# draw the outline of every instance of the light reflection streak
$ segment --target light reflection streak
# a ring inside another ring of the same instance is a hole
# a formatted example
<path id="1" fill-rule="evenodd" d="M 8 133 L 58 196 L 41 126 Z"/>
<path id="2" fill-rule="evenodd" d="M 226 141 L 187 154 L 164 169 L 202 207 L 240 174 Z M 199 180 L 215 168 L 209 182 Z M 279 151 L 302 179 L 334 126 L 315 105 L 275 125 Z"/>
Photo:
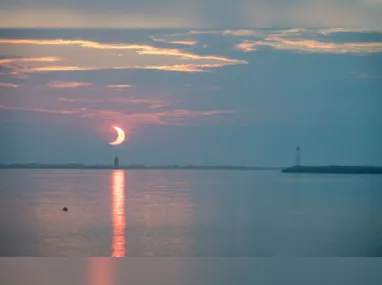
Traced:
<path id="1" fill-rule="evenodd" d="M 84 284 L 89 285 L 112 285 L 116 284 L 116 277 L 115 266 L 110 259 L 104 258 L 89 258 L 85 264 L 86 268 L 85 275 L 85 280 Z"/>
<path id="2" fill-rule="evenodd" d="M 113 236 L 113 247 L 112 257 L 124 257 L 126 248 L 125 245 L 125 215 L 124 211 L 125 201 L 125 184 L 124 177 L 125 179 L 125 174 L 124 170 L 112 170 L 112 214 Z"/>

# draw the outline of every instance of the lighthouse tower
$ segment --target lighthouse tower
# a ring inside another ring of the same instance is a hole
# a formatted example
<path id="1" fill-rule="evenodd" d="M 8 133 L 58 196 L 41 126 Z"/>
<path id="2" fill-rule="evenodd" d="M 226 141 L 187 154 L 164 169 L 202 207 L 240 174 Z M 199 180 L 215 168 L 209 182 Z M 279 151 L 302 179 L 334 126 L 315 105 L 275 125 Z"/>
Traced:
<path id="1" fill-rule="evenodd" d="M 301 150 L 299 146 L 297 146 L 296 149 L 296 166 L 300 166 L 301 160 Z"/>
<path id="2" fill-rule="evenodd" d="M 118 156 L 115 156 L 114 161 L 114 168 L 119 168 L 119 160 Z"/>

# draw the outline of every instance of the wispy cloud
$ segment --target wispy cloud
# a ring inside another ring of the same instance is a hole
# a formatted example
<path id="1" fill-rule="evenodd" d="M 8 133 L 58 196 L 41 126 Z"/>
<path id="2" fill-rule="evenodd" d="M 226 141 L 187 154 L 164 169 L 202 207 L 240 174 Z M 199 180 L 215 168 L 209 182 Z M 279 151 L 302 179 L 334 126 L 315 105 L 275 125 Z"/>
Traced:
<path id="1" fill-rule="evenodd" d="M 48 66 L 30 67 L 21 71 L 28 73 L 31 72 L 45 72 L 64 71 L 82 71 L 97 70 L 97 68 L 92 67 L 88 67 L 68 66 L 56 66 L 52 65 L 54 66 Z"/>
<path id="2" fill-rule="evenodd" d="M 352 28 L 328 28 L 326 29 L 319 29 L 318 32 L 319 33 L 323 35 L 329 35 L 339 33 L 380 33 L 380 34 L 382 33 L 382 29 L 370 29 Z"/>
<path id="3" fill-rule="evenodd" d="M 0 43 L 14 44 L 33 45 L 74 45 L 79 46 L 84 48 L 103 49 L 131 50 L 135 50 L 139 54 L 158 55 L 162 55 L 178 57 L 185 59 L 203 59 L 216 60 L 224 62 L 233 63 L 243 63 L 240 61 L 220 56 L 200 55 L 183 51 L 178 49 L 161 48 L 148 45 L 130 44 L 118 44 L 100 43 L 92 41 L 80 40 L 65 40 L 61 39 L 49 40 L 25 39 L 0 39 Z"/>
<path id="4" fill-rule="evenodd" d="M 51 109 L 35 108 L 14 107 L 12 106 L 0 105 L 0 109 L 12 110 L 17 111 L 26 111 L 37 112 L 53 114 L 57 114 L 68 115 L 79 114 L 84 111 L 84 109 L 74 110 L 55 110 Z"/>
<path id="5" fill-rule="evenodd" d="M 187 120 L 194 118 L 211 117 L 221 115 L 231 114 L 234 111 L 228 110 L 203 110 L 205 111 L 183 109 L 160 112 L 123 113 L 119 111 L 104 109 L 90 109 L 86 108 L 72 109 L 55 109 L 33 108 L 16 107 L 10 106 L 0 105 L 0 109 L 4 109 L 18 111 L 26 111 L 62 115 L 74 115 L 85 118 L 90 118 L 104 120 L 115 120 L 138 124 L 162 124 L 166 125 L 179 124 L 187 124 Z"/>
<path id="6" fill-rule="evenodd" d="M 54 62 L 59 61 L 62 59 L 55 57 L 47 57 L 29 58 L 25 58 L 21 57 L 19 58 L 12 58 L 0 59 L 0 64 L 14 63 L 17 62 Z M 1 38 L 0 40 L 1 42 Z"/>
<path id="7" fill-rule="evenodd" d="M 15 88 L 19 87 L 18 86 L 17 84 L 8 83 L 4 83 L 0 82 L 0 87 Z"/>
<path id="8" fill-rule="evenodd" d="M 91 86 L 92 84 L 88 82 L 76 82 L 70 81 L 72 82 L 60 81 L 54 81 L 51 83 L 47 84 L 48 87 L 57 88 L 73 88 L 84 87 Z"/>
<path id="9" fill-rule="evenodd" d="M 246 41 L 240 44 L 236 45 L 236 48 L 240 49 L 246 52 L 256 50 L 257 47 L 269 47 L 274 49 L 283 50 L 288 50 L 301 52 L 314 53 L 322 53 L 345 54 L 359 54 L 382 53 L 382 42 L 349 42 L 345 43 L 323 42 L 316 40 L 301 39 L 292 40 L 281 37 L 271 36 L 259 41 Z"/>
<path id="10" fill-rule="evenodd" d="M 132 85 L 122 84 L 115 84 L 114 85 L 110 85 L 106 86 L 109 88 L 116 89 L 121 89 L 133 87 Z"/>
<path id="11" fill-rule="evenodd" d="M 4 59 L 0 61 L 0 65 L 6 66 L 20 73 L 37 72 L 70 71 L 83 71 L 96 70 L 119 69 L 151 69 L 182 72 L 200 72 L 212 68 L 219 68 L 227 65 L 248 64 L 243 60 L 239 60 L 217 55 L 202 55 L 174 48 L 163 48 L 142 44 L 116 43 L 106 43 L 84 40 L 42 39 L 0 39 L 0 45 L 11 45 L 9 50 L 12 50 L 12 45 L 31 45 L 32 47 L 28 49 L 28 53 L 42 54 L 40 49 L 33 49 L 33 45 L 44 46 L 44 50 L 52 54 L 57 53 L 58 57 L 50 57 L 22 58 L 19 54 L 20 58 Z M 71 48 L 66 51 L 62 48 L 58 49 L 52 47 L 58 46 L 62 47 L 71 46 L 76 48 Z M 109 50 L 118 50 L 118 57 L 112 56 Z M 195 43 L 190 41 L 180 41 L 176 40 L 176 42 L 189 45 Z M 23 61 L 23 65 L 17 64 L 11 64 L 18 61 Z M 97 58 L 96 62 L 93 58 Z"/>
<path id="12" fill-rule="evenodd" d="M 166 39 L 154 37 L 152 37 L 152 40 L 158 42 L 163 42 L 177 45 L 181 45 L 192 46 L 197 44 L 199 42 L 192 40 L 184 40 Z"/>
<path id="13" fill-rule="evenodd" d="M 61 59 L 62 58 L 54 57 L 16 57 L 12 58 L 6 58 L 0 59 L 0 69 L 2 66 L 2 68 L 10 70 L 9 72 L 4 72 L 5 75 L 11 75 L 17 77 L 24 77 L 23 74 L 27 72 L 30 68 L 34 66 L 38 66 L 42 64 L 47 64 L 60 61 Z"/>
<path id="14" fill-rule="evenodd" d="M 379 75 L 372 74 L 361 72 L 350 72 L 349 74 L 355 77 L 360 78 L 367 78 L 371 79 L 382 78 L 382 75 L 377 76 Z"/>
<path id="15" fill-rule="evenodd" d="M 235 48 L 241 50 L 245 52 L 248 52 L 256 50 L 255 45 L 256 47 L 256 42 L 245 40 L 247 41 L 245 41 L 241 43 L 236 45 Z"/>
<path id="16" fill-rule="evenodd" d="M 182 123 L 181 124 L 187 123 L 187 119 L 206 117 L 213 117 L 213 116 L 230 114 L 233 112 L 230 110 L 217 110 L 199 111 L 184 109 L 180 109 L 178 110 L 173 110 L 162 112 L 154 112 L 140 113 L 126 114 L 109 110 L 97 110 L 89 111 L 82 115 L 83 117 L 98 118 L 104 118 L 125 120 L 130 122 L 146 124 L 160 124 L 169 125 Z"/>
<path id="17" fill-rule="evenodd" d="M 190 35 L 225 35 L 242 37 L 245 36 L 258 36 L 263 34 L 264 33 L 260 30 L 244 29 L 235 29 L 231 30 L 192 30 L 187 33 Z"/>
<path id="18" fill-rule="evenodd" d="M 225 30 L 220 34 L 225 35 L 242 36 L 257 36 L 263 34 L 261 33 L 263 32 L 259 31 L 244 29 L 241 29 L 237 30 Z"/>
<path id="19" fill-rule="evenodd" d="M 247 37 L 247 39 L 235 45 L 235 48 L 247 52 L 254 51 L 262 47 L 268 47 L 281 50 L 289 50 L 303 52 L 347 54 L 357 54 L 382 53 L 382 41 L 366 42 L 351 41 L 345 42 L 337 42 L 335 39 L 335 34 L 342 33 L 359 33 L 382 34 L 382 29 L 367 29 L 345 28 L 307 29 L 309 28 L 294 28 L 292 29 L 271 29 L 267 30 L 261 29 L 253 30 L 249 29 L 227 30 L 193 30 L 188 33 L 192 35 L 202 34 L 219 35 L 227 35 L 241 37 Z M 334 37 L 329 37 L 322 41 L 323 36 L 332 35 Z"/>
<path id="20" fill-rule="evenodd" d="M 169 104 L 155 104 L 151 106 L 150 107 L 150 108 L 155 109 L 163 108 L 169 106 Z"/>
<path id="21" fill-rule="evenodd" d="M 108 67 L 103 68 L 87 67 L 81 67 L 83 68 L 72 66 L 50 66 L 34 67 L 23 71 L 27 72 L 43 72 L 66 71 L 81 71 L 104 70 L 110 70 L 135 69 L 158 70 L 170 71 L 181 72 L 207 72 L 208 69 L 217 68 L 230 65 L 235 65 L 231 64 L 225 63 L 227 64 L 190 64 L 170 65 L 166 65 L 130 66 Z"/>
<path id="22" fill-rule="evenodd" d="M 192 30 L 188 32 L 188 34 L 193 35 L 197 35 L 201 34 L 204 35 L 202 34 L 208 35 L 221 34 L 222 32 L 223 31 L 213 30 Z"/>
<path id="23" fill-rule="evenodd" d="M 75 103 L 112 103 L 121 104 L 142 105 L 156 106 L 159 105 L 167 105 L 170 103 L 166 101 L 161 99 L 152 98 L 148 98 L 126 97 L 114 97 L 92 98 L 72 98 L 60 97 L 57 100 L 60 102 Z"/>
<path id="24" fill-rule="evenodd" d="M 162 70 L 171 71 L 192 72 L 205 72 L 209 69 L 222 67 L 226 65 L 231 65 L 229 64 L 184 64 L 180 65 L 172 65 L 152 66 L 146 66 L 141 68 L 145 69 L 149 69 Z"/>

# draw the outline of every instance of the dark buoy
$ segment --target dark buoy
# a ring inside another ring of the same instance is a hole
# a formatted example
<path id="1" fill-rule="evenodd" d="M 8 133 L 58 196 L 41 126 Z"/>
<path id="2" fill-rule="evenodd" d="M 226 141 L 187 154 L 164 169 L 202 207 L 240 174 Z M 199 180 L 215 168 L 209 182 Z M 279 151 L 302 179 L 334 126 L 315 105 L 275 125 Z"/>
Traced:
<path id="1" fill-rule="evenodd" d="M 65 212 L 69 211 L 68 210 L 67 206 L 66 208 L 65 206 L 62 210 Z"/>

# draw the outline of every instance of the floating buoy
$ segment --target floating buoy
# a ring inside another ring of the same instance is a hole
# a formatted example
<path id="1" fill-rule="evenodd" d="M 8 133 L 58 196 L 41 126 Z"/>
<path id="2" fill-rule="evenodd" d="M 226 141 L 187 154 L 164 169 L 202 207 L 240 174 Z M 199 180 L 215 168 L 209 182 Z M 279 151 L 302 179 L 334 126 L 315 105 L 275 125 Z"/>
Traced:
<path id="1" fill-rule="evenodd" d="M 65 212 L 69 211 L 68 210 L 67 206 L 66 208 L 65 206 L 62 210 Z"/>

